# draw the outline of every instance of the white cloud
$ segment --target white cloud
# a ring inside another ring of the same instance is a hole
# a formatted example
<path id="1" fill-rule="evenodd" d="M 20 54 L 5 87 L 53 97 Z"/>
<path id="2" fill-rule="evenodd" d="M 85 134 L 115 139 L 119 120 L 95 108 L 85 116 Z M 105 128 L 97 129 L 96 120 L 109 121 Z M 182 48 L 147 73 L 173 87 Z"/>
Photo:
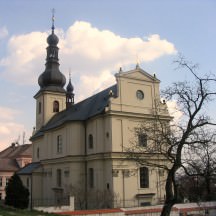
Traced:
<path id="1" fill-rule="evenodd" d="M 2 39 L 8 36 L 8 31 L 6 27 L 5 26 L 1 28 L 0 29 L 0 39 Z"/>
<path id="2" fill-rule="evenodd" d="M 174 118 L 173 120 L 176 125 L 181 119 L 183 115 L 183 114 L 178 108 L 177 102 L 175 101 L 167 101 L 168 111 L 169 109 L 169 114 Z"/>
<path id="3" fill-rule="evenodd" d="M 145 40 L 137 37 L 131 38 L 124 38 L 108 30 L 100 30 L 91 26 L 91 24 L 87 22 L 77 21 L 64 32 L 61 30 L 56 30 L 56 34 L 59 36 L 60 40 L 59 46 L 60 50 L 59 56 L 60 60 L 60 69 L 68 77 L 69 68 L 71 68 L 73 84 L 77 87 L 75 90 L 76 95 L 84 96 L 92 94 L 96 89 L 100 89 L 114 81 L 112 74 L 117 71 L 120 66 L 125 66 L 136 63 L 136 56 L 139 56 L 140 61 L 151 61 L 162 56 L 175 54 L 176 51 L 174 45 L 165 39 L 161 39 L 159 35 L 150 35 Z M 20 84 L 28 84 L 33 85 L 37 84 L 37 79 L 40 73 L 44 72 L 44 66 L 46 55 L 46 39 L 49 33 L 45 32 L 33 32 L 23 35 L 17 35 L 10 38 L 8 45 L 8 55 L 4 58 L 0 59 L 0 66 L 3 67 L 4 71 L 3 75 L 8 79 Z M 91 85 L 93 80 L 95 85 Z"/>
<path id="4" fill-rule="evenodd" d="M 18 137 L 20 137 L 25 130 L 26 134 L 26 142 L 29 143 L 28 141 L 29 135 L 30 137 L 30 132 L 28 129 L 26 130 L 25 126 L 21 124 L 16 122 L 16 117 L 19 113 L 20 115 L 20 111 L 5 107 L 0 107 L 0 151 L 6 148 L 7 147 L 13 142 L 17 141 Z M 20 141 L 21 144 L 22 142 L 22 140 L 18 140 Z"/>
<path id="5" fill-rule="evenodd" d="M 34 32 L 24 35 L 12 36 L 8 43 L 8 55 L 0 60 L 0 65 L 5 69 L 3 75 L 5 78 L 15 82 L 19 84 L 31 84 L 36 83 L 37 77 L 41 73 L 44 66 L 43 59 L 45 55 L 44 51 L 45 51 L 44 47 L 47 35 L 46 33 Z"/>

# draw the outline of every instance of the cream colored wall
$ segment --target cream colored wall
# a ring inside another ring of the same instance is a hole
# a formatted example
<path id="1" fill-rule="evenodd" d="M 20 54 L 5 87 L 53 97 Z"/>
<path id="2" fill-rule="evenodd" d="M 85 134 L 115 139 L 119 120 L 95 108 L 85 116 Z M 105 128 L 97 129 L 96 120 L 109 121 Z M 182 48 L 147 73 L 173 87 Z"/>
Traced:
<path id="1" fill-rule="evenodd" d="M 142 73 L 138 70 L 136 70 L 131 73 L 122 73 L 116 74 L 116 76 L 118 87 L 118 96 L 117 98 L 113 98 L 111 99 L 110 108 L 112 110 L 121 111 L 135 114 L 137 113 L 148 114 L 152 114 L 152 108 L 153 110 L 155 104 L 155 100 L 159 100 L 159 82 L 158 80 L 147 77 Z M 136 94 L 137 90 L 139 90 L 143 91 L 144 95 L 144 99 L 142 100 L 137 99 Z"/>
<path id="2" fill-rule="evenodd" d="M 164 193 L 164 185 L 158 175 L 158 170 L 150 168 L 149 175 L 150 173 L 150 187 L 145 189 L 139 188 L 139 167 L 130 161 L 122 160 L 123 155 L 117 154 L 125 151 L 125 148 L 130 146 L 131 142 L 134 143 L 137 138 L 134 135 L 134 128 L 147 118 L 151 118 L 154 110 L 155 100 L 159 99 L 159 81 L 145 75 L 138 70 L 132 73 L 118 74 L 116 75 L 118 87 L 118 98 L 110 98 L 110 103 L 108 108 L 106 108 L 106 114 L 92 118 L 85 122 L 71 122 L 64 125 L 60 128 L 46 132 L 43 137 L 36 139 L 33 143 L 33 161 L 43 160 L 43 177 L 37 179 L 39 183 L 41 180 L 41 185 L 33 185 L 36 192 L 36 196 L 49 197 L 54 197 L 53 189 L 56 185 L 56 170 L 59 169 L 63 170 L 62 185 L 65 194 L 69 191 L 70 186 L 80 185 L 84 188 L 85 170 L 84 162 L 86 158 L 87 165 L 87 169 L 94 168 L 95 189 L 104 191 L 109 183 L 110 188 L 119 198 L 127 200 L 135 199 L 136 194 L 151 193 L 161 194 L 155 195 L 151 201 L 154 205 L 158 199 L 158 196 L 163 197 Z M 62 134 L 63 140 L 63 151 L 59 155 L 57 152 L 57 136 Z M 88 148 L 88 135 L 92 133 L 94 141 L 92 150 Z M 145 95 L 143 100 L 136 99 L 136 90 L 142 90 Z M 166 104 L 161 104 L 161 108 L 165 117 L 169 117 Z M 52 106 L 52 102 L 53 98 L 47 96 L 46 100 L 47 102 L 46 107 Z M 36 159 L 36 149 L 40 147 L 40 158 Z M 69 177 L 64 176 L 64 169 L 69 169 Z M 37 187 L 41 187 L 41 193 Z M 85 146 L 87 155 L 85 157 Z M 160 188 L 156 186 L 162 184 Z M 50 114 L 48 110 L 47 117 Z M 50 170 L 52 174 L 49 174 Z M 165 179 L 166 175 L 163 178 Z"/>
<path id="3" fill-rule="evenodd" d="M 111 159 L 102 159 L 100 160 L 89 160 L 87 166 L 87 172 L 89 176 L 88 170 L 89 172 L 89 168 L 93 168 L 94 170 L 94 185 L 93 189 L 95 190 L 95 189 L 99 191 L 103 191 L 107 190 L 107 184 L 109 184 L 111 190 L 112 182 L 112 163 Z M 88 190 L 92 190 L 91 189 L 88 183 Z"/>
<path id="4" fill-rule="evenodd" d="M 44 148 L 46 148 L 44 142 L 44 137 L 40 137 L 36 139 L 35 139 L 32 144 L 32 162 L 36 162 L 40 161 L 42 157 L 41 158 L 41 153 L 42 153 Z M 37 157 L 37 150 L 39 147 L 39 157 Z"/>
<path id="5" fill-rule="evenodd" d="M 137 201 L 136 195 L 141 194 L 148 194 L 153 193 L 156 195 L 154 195 L 151 200 L 150 198 L 151 204 L 156 204 L 160 202 L 164 197 L 165 179 L 166 175 L 163 176 L 163 177 L 159 175 L 159 172 L 157 168 L 153 168 L 149 167 L 149 188 L 141 188 L 140 185 L 139 167 L 133 162 L 125 161 L 120 161 L 117 160 L 113 161 L 113 173 L 115 173 L 113 176 L 113 189 L 118 197 L 122 200 L 127 200 L 129 201 L 134 200 L 136 203 Z M 148 200 L 146 198 L 142 200 L 144 201 Z"/>
<path id="6" fill-rule="evenodd" d="M 103 116 L 102 118 L 101 116 L 89 120 L 86 124 L 86 140 L 87 154 L 93 154 L 103 152 L 111 152 L 111 146 L 112 148 L 111 141 L 112 141 L 111 136 L 112 131 L 111 122 L 111 117 L 107 116 Z M 93 136 L 93 147 L 91 150 L 89 147 L 89 142 L 88 138 L 91 133 Z"/>
<path id="7" fill-rule="evenodd" d="M 52 116 L 56 114 L 56 113 L 53 112 L 53 103 L 55 100 L 59 102 L 59 111 L 61 111 L 65 109 L 66 107 L 66 98 L 64 93 L 48 92 L 43 92 L 43 94 L 40 94 L 36 99 L 36 130 L 40 129 L 41 127 L 42 126 L 46 124 L 51 118 Z M 41 113 L 39 113 L 39 102 L 41 102 Z"/>
<path id="8" fill-rule="evenodd" d="M 43 196 L 45 199 L 50 198 L 54 198 L 55 193 L 54 192 L 54 188 L 58 188 L 57 183 L 57 169 L 61 169 L 62 173 L 62 184 L 61 188 L 63 189 L 63 195 L 70 195 L 72 192 L 72 187 L 74 187 L 78 189 L 84 189 L 84 185 L 85 181 L 84 176 L 84 165 L 83 161 L 77 162 L 78 161 L 71 162 L 73 161 L 67 162 L 68 159 L 65 158 L 64 161 L 59 162 L 57 161 L 50 163 L 51 164 L 46 163 L 44 164 L 43 175 Z"/>
<path id="9" fill-rule="evenodd" d="M 82 122 L 75 122 L 72 124 L 68 124 L 61 128 L 58 128 L 50 131 L 44 134 L 45 135 L 34 140 L 33 145 L 33 162 L 45 159 L 59 158 L 64 157 L 68 155 L 83 155 L 85 150 L 84 145 L 85 147 L 85 131 L 84 126 Z M 60 153 L 57 152 L 57 136 L 58 136 L 61 135 L 62 137 L 62 152 Z M 37 156 L 37 148 L 41 149 L 40 150 L 40 156 L 38 160 Z"/>

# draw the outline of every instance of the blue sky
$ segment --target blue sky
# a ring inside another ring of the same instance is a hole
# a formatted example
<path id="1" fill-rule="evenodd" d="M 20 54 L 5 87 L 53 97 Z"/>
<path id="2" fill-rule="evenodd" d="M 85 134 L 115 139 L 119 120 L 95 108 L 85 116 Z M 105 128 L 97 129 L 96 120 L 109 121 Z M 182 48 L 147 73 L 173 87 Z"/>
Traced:
<path id="1" fill-rule="evenodd" d="M 188 79 L 189 75 L 176 70 L 173 61 L 181 52 L 187 59 L 199 64 L 200 73 L 210 72 L 215 73 L 216 63 L 215 59 L 216 42 L 216 29 L 215 25 L 216 17 L 216 1 L 212 0 L 150 0 L 75 0 L 0 0 L 0 96 L 1 100 L 0 107 L 0 150 L 8 146 L 20 136 L 20 143 L 22 143 L 22 135 L 25 130 L 27 143 L 35 123 L 35 103 L 33 96 L 39 89 L 37 78 L 44 70 L 46 51 L 46 38 L 50 32 L 51 22 L 51 9 L 55 8 L 55 19 L 56 33 L 60 39 L 59 47 L 60 69 L 68 78 L 69 68 L 72 75 L 72 81 L 75 88 L 75 100 L 78 101 L 112 84 L 115 80 L 113 75 L 117 72 L 120 65 L 125 71 L 134 68 L 138 57 L 141 67 L 151 74 L 155 73 L 161 81 L 161 88 L 165 88 L 173 82 Z"/>

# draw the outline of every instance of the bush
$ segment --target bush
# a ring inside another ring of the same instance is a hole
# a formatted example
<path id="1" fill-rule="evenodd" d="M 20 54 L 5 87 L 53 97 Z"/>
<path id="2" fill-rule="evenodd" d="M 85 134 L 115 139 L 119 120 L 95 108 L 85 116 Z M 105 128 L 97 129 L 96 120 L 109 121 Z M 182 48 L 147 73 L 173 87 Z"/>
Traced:
<path id="1" fill-rule="evenodd" d="M 29 199 L 29 193 L 28 189 L 24 187 L 20 178 L 17 174 L 14 174 L 10 179 L 7 186 L 6 187 L 6 191 L 5 204 L 11 206 L 15 207 L 16 208 L 24 209 L 28 207 Z"/>

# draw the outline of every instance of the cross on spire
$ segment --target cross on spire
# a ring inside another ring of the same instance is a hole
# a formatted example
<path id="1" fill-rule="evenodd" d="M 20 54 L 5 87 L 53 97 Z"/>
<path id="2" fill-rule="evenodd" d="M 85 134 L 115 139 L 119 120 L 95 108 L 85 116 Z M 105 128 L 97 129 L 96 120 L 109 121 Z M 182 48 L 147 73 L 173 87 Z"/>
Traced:
<path id="1" fill-rule="evenodd" d="M 54 33 L 55 25 L 54 27 L 55 17 L 55 9 L 53 7 L 52 12 L 52 33 Z"/>
<path id="2" fill-rule="evenodd" d="M 69 80 L 71 80 L 71 68 L 69 68 Z"/>

